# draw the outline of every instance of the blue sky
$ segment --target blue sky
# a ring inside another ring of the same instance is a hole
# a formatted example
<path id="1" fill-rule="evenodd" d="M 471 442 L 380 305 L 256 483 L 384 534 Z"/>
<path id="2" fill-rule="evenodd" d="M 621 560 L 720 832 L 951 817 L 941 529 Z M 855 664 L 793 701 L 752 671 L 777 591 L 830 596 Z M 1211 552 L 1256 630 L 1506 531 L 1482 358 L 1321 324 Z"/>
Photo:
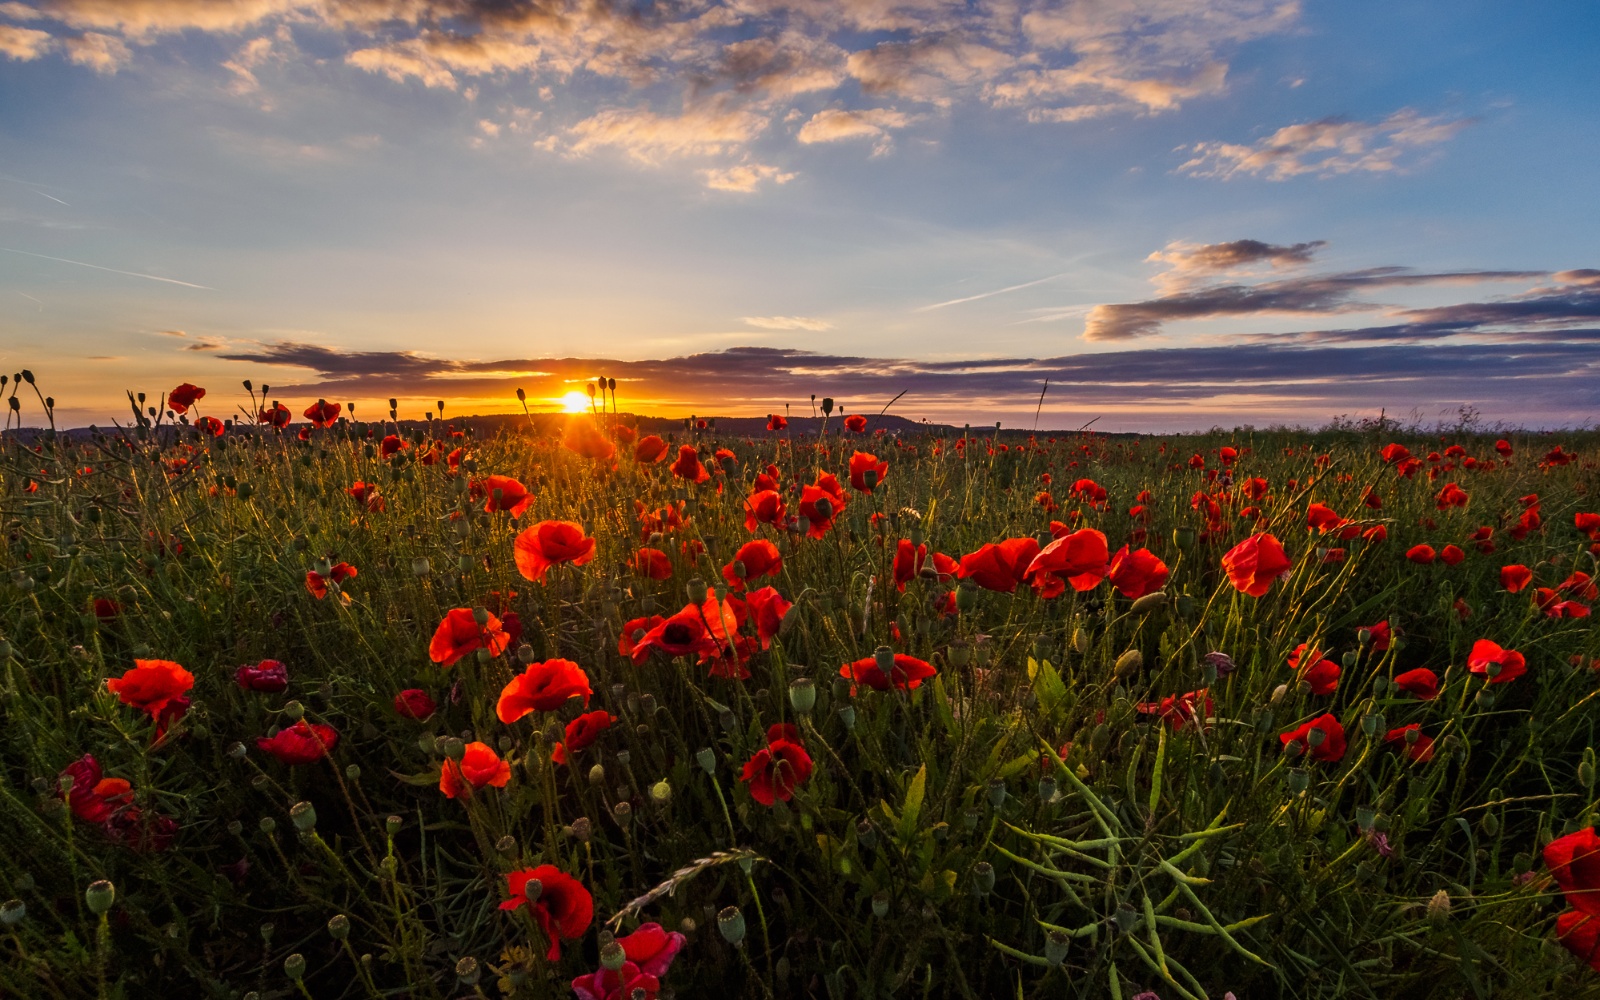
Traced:
<path id="1" fill-rule="evenodd" d="M 1325 419 L 1336 412 L 1438 415 L 1471 403 L 1491 418 L 1530 424 L 1589 424 L 1600 397 L 1600 199 L 1597 190 L 1600 12 L 1589 4 L 1295 3 L 1261 0 L 952 3 L 941 0 L 748 0 L 631 5 L 515 0 L 14 0 L 0 4 L 0 368 L 33 368 L 70 423 L 112 416 L 126 387 L 156 393 L 183 379 L 208 386 L 221 415 L 241 378 L 271 383 L 285 401 L 404 399 L 403 410 L 444 398 L 454 412 L 508 410 L 518 385 L 543 404 L 599 370 L 623 380 L 622 403 L 642 412 L 760 413 L 826 393 L 867 404 L 909 390 L 896 410 L 928 419 L 1031 421 L 1041 379 L 1052 378 L 1045 424 L 1151 430 Z"/>

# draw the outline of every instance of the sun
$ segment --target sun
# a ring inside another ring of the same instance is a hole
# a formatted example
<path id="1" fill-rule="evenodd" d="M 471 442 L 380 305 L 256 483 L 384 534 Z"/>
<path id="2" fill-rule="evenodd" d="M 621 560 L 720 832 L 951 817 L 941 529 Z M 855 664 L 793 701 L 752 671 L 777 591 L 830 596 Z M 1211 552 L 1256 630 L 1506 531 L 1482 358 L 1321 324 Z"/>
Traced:
<path id="1" fill-rule="evenodd" d="M 587 394 L 574 390 L 565 394 L 559 401 L 562 405 L 562 411 L 566 413 L 580 413 L 589 411 L 591 407 L 591 401 Z"/>

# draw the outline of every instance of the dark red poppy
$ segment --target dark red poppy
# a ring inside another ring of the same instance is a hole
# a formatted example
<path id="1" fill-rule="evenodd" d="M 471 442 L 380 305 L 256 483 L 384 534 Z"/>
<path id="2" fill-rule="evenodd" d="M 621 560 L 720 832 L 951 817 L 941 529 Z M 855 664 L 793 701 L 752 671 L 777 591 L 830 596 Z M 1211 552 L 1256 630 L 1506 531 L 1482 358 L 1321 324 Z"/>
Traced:
<path id="1" fill-rule="evenodd" d="M 664 621 L 663 617 L 659 615 L 652 615 L 647 617 L 639 617 L 626 622 L 619 637 L 618 646 L 618 654 L 625 656 L 631 656 L 636 644 L 646 634 Z"/>
<path id="2" fill-rule="evenodd" d="M 876 690 L 886 691 L 893 687 L 903 691 L 915 690 L 925 680 L 934 676 L 938 672 L 931 664 L 909 655 L 896 653 L 893 657 L 893 665 L 889 676 L 885 676 L 875 657 L 869 657 L 841 666 L 839 675 L 850 680 L 855 684 L 864 684 Z"/>
<path id="3" fill-rule="evenodd" d="M 1423 543 L 1408 549 L 1405 555 L 1408 560 L 1421 565 L 1431 564 L 1437 557 L 1435 549 L 1430 545 Z"/>
<path id="4" fill-rule="evenodd" d="M 1308 509 L 1307 524 L 1308 528 L 1315 529 L 1321 533 L 1325 533 L 1341 526 L 1346 523 L 1344 519 L 1329 507 L 1321 503 L 1312 503 Z"/>
<path id="5" fill-rule="evenodd" d="M 174 661 L 135 659 L 135 666 L 116 678 L 106 680 L 107 689 L 116 694 L 121 703 L 145 711 L 156 724 L 158 737 L 165 732 L 167 725 L 184 714 L 191 703 L 186 693 L 194 687 L 194 675 Z"/>
<path id="6" fill-rule="evenodd" d="M 659 581 L 669 579 L 673 572 L 670 559 L 666 553 L 658 549 L 641 546 L 636 552 L 632 560 L 633 571 L 643 577 Z"/>
<path id="7" fill-rule="evenodd" d="M 1024 579 L 1030 580 L 1041 596 L 1052 597 L 1064 590 L 1053 581 L 1064 581 L 1076 591 L 1087 591 L 1099 585 L 1107 576 L 1109 551 L 1105 535 L 1096 529 L 1084 528 L 1055 539 L 1036 554 L 1024 570 Z"/>
<path id="8" fill-rule="evenodd" d="M 214 438 L 222 437 L 226 430 L 224 422 L 212 416 L 200 417 L 194 425 L 204 434 Z"/>
<path id="9" fill-rule="evenodd" d="M 1424 701 L 1432 701 L 1437 697 L 1439 689 L 1439 679 L 1434 672 L 1426 668 L 1416 668 L 1396 676 L 1393 681 L 1394 686 Z"/>
<path id="10" fill-rule="evenodd" d="M 784 416 L 777 414 L 769 414 L 767 426 L 767 430 L 774 432 L 786 429 L 788 425 L 788 421 Z"/>
<path id="11" fill-rule="evenodd" d="M 1474 644 L 1468 658 L 1468 669 L 1472 673 L 1484 676 L 1490 684 L 1509 682 L 1526 673 L 1526 663 L 1524 655 L 1514 650 L 1504 649 L 1488 639 L 1479 639 Z"/>
<path id="12" fill-rule="evenodd" d="M 235 673 L 236 683 L 244 690 L 262 693 L 277 693 L 286 690 L 288 683 L 286 666 L 280 661 L 273 659 L 265 659 L 254 665 L 243 665 L 238 667 Z"/>
<path id="13" fill-rule="evenodd" d="M 871 454 L 858 451 L 853 453 L 849 465 L 849 479 L 853 488 L 860 492 L 871 492 L 876 485 L 882 484 L 887 472 L 887 461 L 881 461 Z M 873 487 L 868 486 L 866 479 L 869 472 L 875 476 Z"/>
<path id="14" fill-rule="evenodd" d="M 1405 446 L 1393 443 L 1384 447 L 1381 451 L 1381 457 L 1385 463 L 1393 465 L 1410 458 L 1412 453 Z"/>
<path id="15" fill-rule="evenodd" d="M 74 781 L 66 797 L 73 815 L 81 821 L 97 824 L 104 823 L 119 811 L 128 808 L 134 802 L 131 784 L 125 779 L 104 777 L 101 768 L 93 754 L 86 754 L 61 771 L 57 783 L 57 796 L 60 797 L 61 778 L 71 777 Z"/>
<path id="16" fill-rule="evenodd" d="M 526 888 L 529 881 L 538 881 L 541 888 L 533 908 L 535 919 L 551 943 L 546 958 L 550 961 L 560 960 L 560 939 L 575 939 L 583 936 L 592 922 L 593 912 L 592 895 L 580 882 L 551 865 L 547 864 L 533 868 L 510 872 L 507 876 L 507 890 L 509 898 L 499 904 L 500 910 L 513 911 L 528 903 Z"/>
<path id="17" fill-rule="evenodd" d="M 317 402 L 307 407 L 303 414 L 306 419 L 310 420 L 315 427 L 324 428 L 333 424 L 338 418 L 342 408 L 341 403 L 330 403 L 320 398 Z"/>
<path id="18" fill-rule="evenodd" d="M 1324 658 L 1320 650 L 1308 649 L 1308 644 L 1302 642 L 1288 657 L 1288 665 L 1299 672 L 1300 678 L 1308 683 L 1314 695 L 1324 696 L 1334 693 L 1342 670 L 1337 663 Z"/>
<path id="19" fill-rule="evenodd" d="M 564 732 L 564 741 L 556 743 L 552 750 L 552 762 L 558 765 L 569 764 L 570 756 L 589 747 L 617 720 L 604 709 L 581 714 L 566 725 Z"/>
<path id="20" fill-rule="evenodd" d="M 1156 715 L 1171 726 L 1173 731 L 1181 730 L 1188 721 L 1202 721 L 1214 715 L 1214 704 L 1206 688 L 1174 696 L 1165 696 L 1157 703 L 1140 703 L 1137 707 L 1139 713 Z"/>
<path id="21" fill-rule="evenodd" d="M 1465 559 L 1465 552 L 1459 547 L 1453 544 L 1447 544 L 1440 550 L 1439 555 L 1440 560 L 1448 566 L 1453 566 L 1457 565 Z"/>
<path id="22" fill-rule="evenodd" d="M 813 767 L 812 760 L 803 746 L 787 739 L 779 739 L 756 751 L 741 772 L 740 781 L 749 783 L 751 796 L 760 804 L 771 807 L 776 800 L 791 801 L 795 787 L 809 780 Z"/>
<path id="23" fill-rule="evenodd" d="M 1392 643 L 1392 635 L 1391 628 L 1387 619 L 1366 627 L 1369 637 L 1370 644 L 1374 652 L 1383 652 L 1388 650 Z"/>
<path id="24" fill-rule="evenodd" d="M 256 742 L 258 748 L 281 762 L 290 765 L 301 765 L 311 763 L 323 757 L 335 747 L 339 740 L 339 734 L 330 726 L 322 724 L 312 724 L 301 718 L 292 726 L 282 729 L 272 737 L 258 738 Z"/>
<path id="25" fill-rule="evenodd" d="M 1448 509 L 1452 507 L 1465 508 L 1470 500 L 1468 494 L 1455 483 L 1450 481 L 1444 488 L 1440 490 L 1436 497 L 1436 507 L 1441 510 Z"/>
<path id="26" fill-rule="evenodd" d="M 673 475 L 678 478 L 697 484 L 706 482 L 711 476 L 699 459 L 697 451 L 694 446 L 686 444 L 680 447 L 678 457 L 670 467 Z"/>
<path id="27" fill-rule="evenodd" d="M 1585 826 L 1575 832 L 1553 840 L 1544 848 L 1543 857 L 1570 905 L 1580 912 L 1600 917 L 1600 838 L 1591 827 Z"/>
<path id="28" fill-rule="evenodd" d="M 1405 753 L 1408 759 L 1415 762 L 1426 762 L 1432 759 L 1434 751 L 1434 739 L 1421 732 L 1421 725 L 1414 723 L 1388 731 L 1384 738 L 1384 743 L 1401 752 Z M 1416 736 L 1408 740 L 1407 734 L 1414 731 Z"/>
<path id="29" fill-rule="evenodd" d="M 647 435 L 638 441 L 634 449 L 634 458 L 637 463 L 646 464 L 658 462 L 665 456 L 667 449 L 666 441 L 655 435 Z"/>
<path id="30" fill-rule="evenodd" d="M 1573 955 L 1596 971 L 1600 973 L 1600 918 L 1581 910 L 1574 909 L 1562 912 L 1558 917 L 1555 930 L 1557 938 Z"/>
<path id="31" fill-rule="evenodd" d="M 845 417 L 844 422 L 845 429 L 853 433 L 864 433 L 867 427 L 867 418 L 863 415 L 857 415 L 853 414 Z"/>
<path id="32" fill-rule="evenodd" d="M 337 585 L 348 579 L 356 577 L 358 573 L 356 568 L 347 563 L 341 562 L 332 566 L 326 576 L 316 571 L 308 571 L 305 578 L 305 584 L 308 592 L 318 599 L 324 599 L 328 592 L 330 583 Z"/>
<path id="33" fill-rule="evenodd" d="M 807 537 L 819 539 L 824 537 L 843 508 L 837 496 L 817 486 L 803 486 L 801 500 L 798 508 L 800 516 L 807 519 Z"/>
<path id="34" fill-rule="evenodd" d="M 427 692 L 421 689 L 404 689 L 393 698 L 393 709 L 400 717 L 422 722 L 430 717 L 437 711 L 437 704 Z"/>
<path id="35" fill-rule="evenodd" d="M 787 510 L 780 494 L 775 489 L 770 488 L 754 492 L 745 502 L 745 526 L 747 531 L 756 532 L 760 524 L 770 524 L 779 528 L 784 527 Z"/>
<path id="36" fill-rule="evenodd" d="M 482 493 L 486 497 L 485 512 L 505 511 L 515 518 L 519 518 L 532 504 L 534 497 L 519 480 L 508 476 L 490 475 L 481 482 Z"/>
<path id="37" fill-rule="evenodd" d="M 593 560 L 596 550 L 596 541 L 585 535 L 581 524 L 565 521 L 546 520 L 536 523 L 518 534 L 514 543 L 514 560 L 521 575 L 530 580 L 541 581 L 550 567 L 564 563 L 579 567 Z"/>
<path id="38" fill-rule="evenodd" d="M 782 557 L 775 545 L 766 539 L 757 539 L 746 543 L 737 550 L 733 560 L 723 567 L 722 574 L 731 590 L 744 591 L 747 581 L 753 581 L 763 576 L 777 576 L 782 570 Z M 739 574 L 741 567 L 744 572 Z"/>
<path id="39" fill-rule="evenodd" d="M 622 946 L 628 962 L 637 964 L 642 973 L 658 977 L 665 976 L 675 957 L 687 942 L 682 933 L 664 931 L 659 923 L 643 923 L 631 934 L 617 938 L 616 943 Z"/>
<path id="40" fill-rule="evenodd" d="M 471 608 L 455 608 L 445 614 L 430 641 L 429 654 L 432 661 L 449 668 L 466 655 L 480 649 L 487 649 L 492 656 L 500 655 L 509 645 L 510 639 L 503 629 L 500 619 L 492 614 L 487 615 L 486 624 L 479 625 Z"/>
<path id="41" fill-rule="evenodd" d="M 979 586 L 992 591 L 1011 593 L 1023 579 L 1041 551 L 1037 540 L 1029 536 L 1009 539 L 997 544 L 993 543 L 985 544 L 978 551 L 962 556 L 957 574 L 960 578 L 970 579 Z"/>
<path id="42" fill-rule="evenodd" d="M 635 640 L 631 655 L 636 664 L 644 663 L 652 650 L 657 650 L 670 657 L 715 653 L 719 642 L 711 636 L 701 607 L 691 604 L 673 616 L 661 620 L 641 638 Z"/>
<path id="43" fill-rule="evenodd" d="M 926 560 L 927 548 L 926 544 L 914 546 L 910 540 L 902 539 L 897 542 L 896 554 L 892 564 L 893 575 L 899 592 L 904 592 L 909 581 L 920 572 Z"/>
<path id="44" fill-rule="evenodd" d="M 586 708 L 592 695 L 592 689 L 587 675 L 579 665 L 569 660 L 558 658 L 530 664 L 522 674 L 516 676 L 503 688 L 498 700 L 496 709 L 499 720 L 508 725 L 535 711 L 555 711 L 573 697 L 581 697 Z"/>
<path id="45" fill-rule="evenodd" d="M 379 452 L 381 457 L 388 458 L 402 451 L 408 444 L 396 434 L 388 434 L 380 441 Z"/>
<path id="46" fill-rule="evenodd" d="M 357 481 L 345 491 L 357 504 L 362 505 L 370 512 L 382 512 L 386 506 L 385 498 L 381 494 L 376 484 L 371 484 L 361 481 Z"/>
<path id="47" fill-rule="evenodd" d="M 100 597 L 93 600 L 93 613 L 98 620 L 105 621 L 117 618 L 122 613 L 122 608 L 119 602 L 110 598 Z"/>
<path id="48" fill-rule="evenodd" d="M 606 461 L 615 456 L 615 443 L 601 432 L 590 417 L 581 415 L 570 418 L 563 435 L 562 446 L 587 459 L 598 461 Z"/>
<path id="49" fill-rule="evenodd" d="M 1533 571 L 1526 566 L 1519 564 L 1509 564 L 1502 567 L 1500 571 L 1500 578 L 1503 588 L 1510 593 L 1517 593 L 1524 589 L 1533 579 Z"/>
<path id="50" fill-rule="evenodd" d="M 756 625 L 759 640 L 762 649 L 770 648 L 772 639 L 778 635 L 784 618 L 792 606 L 791 602 L 782 597 L 775 588 L 768 586 L 749 593 L 746 599 L 751 616 Z"/>
<path id="51" fill-rule="evenodd" d="M 1239 591 L 1253 597 L 1260 598 L 1268 592 L 1273 582 L 1287 576 L 1292 569 L 1292 563 L 1277 538 L 1269 533 L 1255 534 L 1242 541 L 1222 557 L 1222 565 L 1232 585 Z"/>
<path id="52" fill-rule="evenodd" d="M 1291 743 L 1299 743 L 1303 752 L 1309 752 L 1312 759 L 1327 762 L 1336 762 L 1342 759 L 1346 750 L 1346 741 L 1344 729 L 1333 715 L 1329 713 L 1307 722 L 1293 730 L 1280 734 L 1280 742 L 1286 746 Z M 1311 746 L 1309 734 L 1314 728 L 1324 734 L 1318 746 Z"/>
<path id="53" fill-rule="evenodd" d="M 174 413 L 183 414 L 200 399 L 206 395 L 206 389 L 185 382 L 170 391 L 167 398 L 167 405 Z"/>
<path id="54" fill-rule="evenodd" d="M 287 407 L 275 401 L 271 407 L 263 407 L 258 410 L 257 419 L 258 424 L 270 425 L 278 430 L 288 426 L 292 418 L 292 413 Z"/>
<path id="55" fill-rule="evenodd" d="M 634 427 L 618 424 L 613 428 L 612 437 L 618 444 L 625 445 L 633 443 L 637 436 L 637 431 Z"/>
<path id="56" fill-rule="evenodd" d="M 1161 559 L 1147 549 L 1131 550 L 1125 544 L 1111 559 L 1108 576 L 1116 590 L 1127 598 L 1136 599 L 1161 589 L 1169 577 L 1169 569 Z"/>

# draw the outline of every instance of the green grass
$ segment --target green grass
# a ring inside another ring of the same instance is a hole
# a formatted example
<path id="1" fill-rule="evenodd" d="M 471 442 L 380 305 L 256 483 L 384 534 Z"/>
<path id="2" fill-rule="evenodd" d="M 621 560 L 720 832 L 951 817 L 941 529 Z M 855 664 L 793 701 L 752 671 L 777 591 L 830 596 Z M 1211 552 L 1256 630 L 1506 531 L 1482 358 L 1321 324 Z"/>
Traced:
<path id="1" fill-rule="evenodd" d="M 1595 562 L 1573 516 L 1597 509 L 1596 435 L 1510 436 L 1516 458 L 1500 463 L 1491 439 L 1466 433 L 1447 442 L 1497 466 L 1400 479 L 1378 450 L 1394 439 L 1421 455 L 1445 444 L 1416 434 L 1245 432 L 1178 437 L 1002 436 L 1006 449 L 917 436 L 748 439 L 685 430 L 676 442 L 732 451 L 721 475 L 696 488 L 620 449 L 614 464 L 578 457 L 541 426 L 444 442 L 468 456 L 460 474 L 412 460 L 444 423 L 403 429 L 413 447 L 386 461 L 373 447 L 395 427 L 344 423 L 301 440 L 232 428 L 218 441 L 166 423 L 88 439 L 7 437 L 0 449 L 0 503 L 7 528 L 0 585 L 0 895 L 27 905 L 0 933 L 0 992 L 18 996 L 571 997 L 567 981 L 595 970 L 604 935 L 654 920 L 689 937 L 662 985 L 679 996 L 914 997 L 1318 997 L 1596 996 L 1599 978 L 1552 940 L 1560 901 L 1537 855 L 1545 842 L 1593 822 L 1597 635 L 1587 618 L 1551 618 L 1500 585 L 1499 567 L 1520 562 L 1547 588 Z M 747 681 L 712 676 L 691 658 L 633 661 L 616 650 L 624 621 L 680 611 L 695 578 L 715 585 L 742 542 L 748 482 L 770 461 L 790 484 L 845 469 L 856 447 L 888 460 L 886 481 L 850 504 L 823 540 L 760 527 L 784 554 L 775 588 L 795 602 L 770 650 L 752 654 Z M 987 543 L 1049 531 L 1040 489 L 1119 546 L 1137 529 L 1171 570 L 1166 596 L 1135 607 L 1106 584 L 1047 600 L 917 577 L 902 594 L 886 583 L 900 537 L 958 558 Z M 502 725 L 494 704 L 524 661 L 559 657 L 581 664 L 601 707 L 620 720 L 565 767 L 550 763 L 551 747 L 581 703 Z M 58 773 L 87 752 L 132 787 L 139 815 L 176 821 L 172 845 L 143 853 L 72 813 L 58 794 Z M 527 912 L 501 913 L 507 871 L 552 863 L 593 893 L 594 923 L 553 962 Z M 428 659 L 428 641 L 448 609 L 490 606 L 519 615 L 527 648 L 439 667 Z M 193 704 L 165 736 L 105 687 L 139 657 L 177 661 L 194 674 Z M 738 775 L 779 722 L 794 723 L 816 767 L 787 804 L 759 805 Z M 511 557 L 517 531 L 543 519 L 578 521 L 598 543 L 593 562 L 524 580 Z M 441 796 L 437 779 L 449 737 L 486 742 L 511 764 L 510 781 L 461 801 Z M 1268 529 L 1284 542 L 1294 569 L 1258 600 L 1236 592 L 1219 564 L 1234 543 Z M 1258 525 L 1228 500 L 1218 532 L 1190 505 L 1225 444 L 1241 450 L 1232 475 L 1268 480 Z M 915 692 L 852 690 L 838 669 L 890 643 L 939 670 Z M 254 744 L 298 713 L 341 734 L 328 759 L 291 768 Z M 685 523 L 656 542 L 674 564 L 671 580 L 640 580 L 629 564 L 642 539 L 634 501 L 651 510 L 683 500 Z M 1344 723 L 1349 748 L 1337 763 L 1286 757 L 1277 735 L 1327 711 Z M 469 497 L 468 480 L 493 473 L 518 478 L 537 498 L 518 523 Z M 1467 651 L 1482 637 L 1526 655 L 1527 674 L 1491 688 L 1466 670 Z M 1338 541 L 1305 528 L 1310 501 L 1389 531 L 1386 542 Z M 1304 641 L 1343 666 L 1333 695 L 1311 695 L 1285 660 Z M 1139 705 L 1208 687 L 1211 718 L 1173 730 Z M 266 657 L 286 663 L 290 686 L 280 695 L 241 690 L 232 672 Z M 1387 730 L 1414 723 L 1436 741 L 1433 760 L 1413 763 L 1382 741 Z M 1439 699 L 1423 703 L 1380 682 L 1421 666 L 1441 676 Z M 305 572 L 341 560 L 360 571 L 323 601 L 306 591 Z M 441 708 L 424 724 L 397 716 L 394 695 L 425 688 Z M 1403 554 L 1417 542 L 1464 547 L 1461 565 L 1415 565 Z M 1387 619 L 1399 640 L 1385 653 L 1361 645 L 1357 629 Z M 1073 500 L 1075 479 L 1093 477 L 1109 494 L 1103 511 Z M 344 492 L 357 480 L 379 485 L 386 509 L 371 513 Z M 1544 525 L 1516 541 L 1508 533 L 1536 492 Z M 100 878 L 115 883 L 115 904 L 97 917 L 84 890 Z M 1468 507 L 1437 510 L 1434 496 L 1450 480 L 1468 492 Z M 812 679 L 815 708 L 797 713 L 789 687 Z M 736 947 L 717 928 L 733 906 L 746 930 Z M 1481 524 L 1496 527 L 1492 555 L 1467 541 Z M 299 831 L 289 809 L 311 802 L 315 825 Z M 953 587 L 964 591 L 954 618 L 935 606 Z M 1225 677 L 1206 663 L 1214 650 L 1237 664 Z M 1557 441 L 1579 461 L 1541 463 Z M 97 618 L 95 598 L 118 601 L 120 615 Z M 1147 489 L 1148 525 L 1126 514 Z"/>

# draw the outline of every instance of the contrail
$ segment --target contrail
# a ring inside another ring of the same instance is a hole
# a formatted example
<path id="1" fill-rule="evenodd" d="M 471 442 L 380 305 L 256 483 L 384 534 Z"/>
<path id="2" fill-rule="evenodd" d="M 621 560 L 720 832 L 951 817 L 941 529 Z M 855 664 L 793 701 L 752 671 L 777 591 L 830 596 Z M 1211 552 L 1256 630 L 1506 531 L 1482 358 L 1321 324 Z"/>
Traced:
<path id="1" fill-rule="evenodd" d="M 46 193 L 42 191 L 36 191 L 36 193 L 48 199 L 68 207 L 70 207 L 69 203 Z"/>
<path id="2" fill-rule="evenodd" d="M 914 311 L 927 311 L 978 300 L 1031 287 L 1064 277 L 1068 273 L 1064 272 L 1032 281 L 970 296 L 955 299 L 920 307 Z"/>
<path id="3" fill-rule="evenodd" d="M 210 287 L 174 279 L 137 272 L 133 272 L 117 269 L 56 257 L 8 248 L 0 247 L 0 251 L 10 252 L 42 259 L 60 262 L 130 276 L 145 278 L 151 280 L 204 290 L 215 290 Z"/>
<path id="4" fill-rule="evenodd" d="M 26 293 L 17 291 L 17 294 L 38 304 L 39 311 L 42 311 L 43 302 L 42 301 Z"/>

